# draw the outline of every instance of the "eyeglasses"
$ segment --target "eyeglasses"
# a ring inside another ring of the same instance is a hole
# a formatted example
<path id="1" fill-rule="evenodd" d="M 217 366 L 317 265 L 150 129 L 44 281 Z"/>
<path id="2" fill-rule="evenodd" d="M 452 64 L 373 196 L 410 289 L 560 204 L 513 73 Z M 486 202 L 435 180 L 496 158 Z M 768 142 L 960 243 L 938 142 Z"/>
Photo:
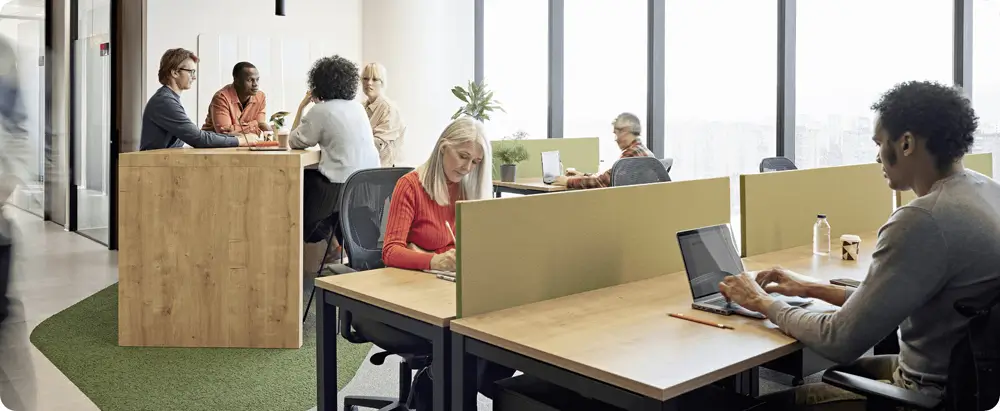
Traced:
<path id="1" fill-rule="evenodd" d="M 197 70 L 196 69 L 192 69 L 180 68 L 178 70 L 189 72 L 192 76 L 196 75 Z"/>

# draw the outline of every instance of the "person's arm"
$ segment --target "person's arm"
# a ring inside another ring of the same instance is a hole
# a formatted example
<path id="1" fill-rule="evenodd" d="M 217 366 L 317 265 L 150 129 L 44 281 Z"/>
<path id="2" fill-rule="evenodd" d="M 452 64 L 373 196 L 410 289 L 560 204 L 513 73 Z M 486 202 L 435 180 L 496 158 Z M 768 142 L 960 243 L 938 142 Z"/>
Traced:
<path id="1" fill-rule="evenodd" d="M 230 111 L 231 107 L 225 99 L 222 93 L 216 93 L 211 102 L 209 116 L 211 117 L 214 131 L 220 134 L 230 134 L 236 131 L 232 119 Z"/>
<path id="2" fill-rule="evenodd" d="M 856 359 L 891 332 L 916 309 L 924 304 L 938 292 L 947 280 L 943 274 L 947 268 L 947 244 L 935 220 L 925 210 L 909 207 L 904 207 L 897 210 L 881 229 L 866 280 L 853 294 L 845 291 L 845 303 L 840 310 L 830 313 L 820 313 L 801 308 L 794 308 L 783 302 L 776 300 L 767 304 L 764 312 L 780 329 L 828 359 L 841 363 L 847 363 Z"/>
<path id="3" fill-rule="evenodd" d="M 293 128 L 289 135 L 289 147 L 296 149 L 303 149 L 314 146 L 318 144 L 323 130 L 322 124 L 324 113 L 320 110 L 310 110 L 304 117 L 301 113 L 304 107 L 300 107 L 299 112 L 296 117 Z"/>
<path id="4" fill-rule="evenodd" d="M 412 224 L 415 213 L 416 196 L 420 187 L 415 185 L 411 180 L 405 178 L 399 180 L 392 196 L 384 240 L 383 251 L 383 260 L 386 266 L 406 269 L 423 270 L 430 269 L 433 254 L 414 250 L 408 247 L 407 239 L 412 228 Z"/>
<path id="5" fill-rule="evenodd" d="M 200 130 L 188 117 L 182 105 L 175 101 L 167 99 L 163 99 L 153 106 L 153 110 L 150 114 L 150 118 L 153 123 L 167 131 L 168 134 L 175 136 L 184 142 L 195 148 L 234 147 L 238 146 L 242 143 L 237 137 L 220 134 L 210 131 Z M 147 111 L 151 108 L 147 106 Z"/>
<path id="6" fill-rule="evenodd" d="M 270 126 L 267 120 L 266 113 L 266 97 L 264 93 L 260 91 L 260 110 L 257 119 L 258 125 L 261 131 L 273 131 Z"/>
<path id="7" fill-rule="evenodd" d="M 808 283 L 805 288 L 804 297 L 818 299 L 835 306 L 842 307 L 853 293 L 854 288 L 830 284 L 812 283 Z"/>
<path id="8" fill-rule="evenodd" d="M 611 175 L 611 171 L 610 169 L 596 176 L 590 175 L 568 177 L 566 186 L 570 189 L 582 189 L 601 188 L 610 186 Z"/>

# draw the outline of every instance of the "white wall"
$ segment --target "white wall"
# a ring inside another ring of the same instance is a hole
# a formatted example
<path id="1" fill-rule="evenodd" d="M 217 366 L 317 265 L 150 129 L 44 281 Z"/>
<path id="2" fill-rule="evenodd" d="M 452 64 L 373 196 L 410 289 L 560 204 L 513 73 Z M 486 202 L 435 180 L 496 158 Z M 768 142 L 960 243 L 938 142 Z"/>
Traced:
<path id="1" fill-rule="evenodd" d="M 274 0 L 147 0 L 145 94 L 147 100 L 160 86 L 156 75 L 162 53 L 171 48 L 180 47 L 197 52 L 199 48 L 199 35 L 209 33 L 215 35 L 252 36 L 270 38 L 323 39 L 331 51 L 360 63 L 361 51 L 361 19 L 362 0 L 304 0 L 286 1 L 286 16 L 274 16 Z M 210 102 L 199 99 L 197 89 L 182 94 L 182 102 L 193 122 L 200 126 L 204 118 L 198 118 L 199 105 L 207 106 Z M 290 95 L 303 93 L 306 85 L 302 84 L 299 90 L 278 90 L 261 88 L 267 94 Z M 271 74 L 262 70 L 261 77 L 265 80 Z M 211 56 L 199 56 L 206 60 Z M 215 87 L 221 84 L 205 85 Z"/>
<path id="2" fill-rule="evenodd" d="M 363 62 L 380 62 L 386 67 L 388 80 L 387 96 L 396 102 L 407 126 L 402 164 L 417 165 L 425 161 L 441 132 L 450 120 L 451 115 L 460 107 L 460 101 L 451 94 L 450 89 L 456 85 L 464 85 L 474 77 L 474 2 L 469 0 L 364 0 L 363 19 Z"/>

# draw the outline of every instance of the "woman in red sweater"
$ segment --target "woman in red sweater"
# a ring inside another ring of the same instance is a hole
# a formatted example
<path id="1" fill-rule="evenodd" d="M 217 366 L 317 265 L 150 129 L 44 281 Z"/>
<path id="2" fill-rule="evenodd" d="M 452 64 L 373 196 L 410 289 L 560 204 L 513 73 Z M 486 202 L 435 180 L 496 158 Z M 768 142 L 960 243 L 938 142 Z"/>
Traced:
<path id="1" fill-rule="evenodd" d="M 440 137 L 428 161 L 398 181 L 390 201 L 390 206 L 383 247 L 383 260 L 386 266 L 406 269 L 455 271 L 455 245 L 450 227 L 455 228 L 455 205 L 457 201 L 489 198 L 492 190 L 490 145 L 484 134 L 482 123 L 470 117 L 462 117 L 449 124 Z"/>
<path id="2" fill-rule="evenodd" d="M 425 163 L 398 180 L 391 199 L 383 249 L 383 260 L 386 266 L 406 269 L 455 271 L 455 247 L 453 234 L 448 227 L 455 227 L 455 205 L 457 201 L 489 198 L 492 190 L 492 172 L 490 147 L 481 122 L 470 117 L 462 117 L 450 123 L 440 136 L 430 157 Z M 494 381 L 512 376 L 515 370 L 479 359 L 476 386 L 483 395 L 493 399 Z M 428 393 L 417 394 L 426 401 Z"/>

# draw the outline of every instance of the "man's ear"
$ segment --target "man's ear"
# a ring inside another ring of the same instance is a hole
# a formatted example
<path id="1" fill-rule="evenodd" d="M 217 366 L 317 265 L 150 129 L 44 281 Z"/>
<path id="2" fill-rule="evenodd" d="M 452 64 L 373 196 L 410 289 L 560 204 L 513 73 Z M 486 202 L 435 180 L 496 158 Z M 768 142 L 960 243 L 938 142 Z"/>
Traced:
<path id="1" fill-rule="evenodd" d="M 916 137 L 910 132 L 908 131 L 903 133 L 903 134 L 900 138 L 901 151 L 904 156 L 908 156 L 914 152 L 916 148 Z"/>

